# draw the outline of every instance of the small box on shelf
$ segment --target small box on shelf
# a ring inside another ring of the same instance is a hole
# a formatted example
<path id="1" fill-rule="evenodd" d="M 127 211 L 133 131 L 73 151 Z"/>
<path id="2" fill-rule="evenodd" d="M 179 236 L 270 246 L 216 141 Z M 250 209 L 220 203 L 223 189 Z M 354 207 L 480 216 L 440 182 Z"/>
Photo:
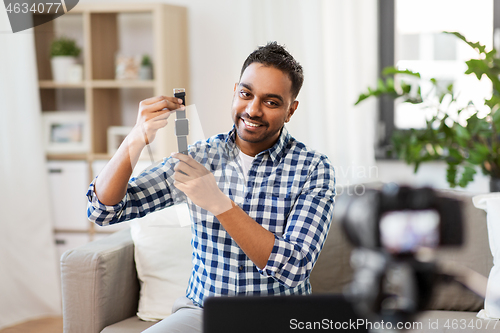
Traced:
<path id="1" fill-rule="evenodd" d="M 86 112 L 70 111 L 67 112 L 59 111 L 42 113 L 43 125 L 43 130 L 44 144 L 46 153 L 59 154 L 67 153 L 71 154 L 78 153 L 87 153 L 89 150 L 89 130 Z"/>

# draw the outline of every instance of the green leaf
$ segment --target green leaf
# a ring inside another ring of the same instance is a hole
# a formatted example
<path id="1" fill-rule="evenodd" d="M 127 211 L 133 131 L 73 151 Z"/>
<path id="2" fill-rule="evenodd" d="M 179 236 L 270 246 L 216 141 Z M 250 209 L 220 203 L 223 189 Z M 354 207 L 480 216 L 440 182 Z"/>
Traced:
<path id="1" fill-rule="evenodd" d="M 386 80 L 386 86 L 389 92 L 390 91 L 395 91 L 394 88 L 395 87 L 394 84 L 394 79 L 390 77 L 389 76 Z"/>
<path id="2" fill-rule="evenodd" d="M 469 158 L 468 160 L 471 164 L 476 165 L 481 165 L 484 160 L 484 156 L 474 151 L 470 151 L 469 154 Z"/>
<path id="3" fill-rule="evenodd" d="M 492 50 L 487 53 L 486 52 L 487 57 L 491 58 L 495 58 L 495 56 L 497 52 L 497 50 L 493 48 Z"/>
<path id="4" fill-rule="evenodd" d="M 487 160 L 490 154 L 490 150 L 488 146 L 477 142 L 476 141 L 473 145 L 473 149 L 469 149 L 469 157 L 468 161 L 472 164 L 478 165 L 482 165 L 485 160 Z"/>
<path id="5" fill-rule="evenodd" d="M 457 169 L 455 165 L 453 165 L 449 164 L 446 173 L 446 177 L 447 181 L 452 188 L 456 187 Z"/>
<path id="6" fill-rule="evenodd" d="M 492 95 L 492 96 L 489 100 L 485 100 L 485 104 L 489 107 L 490 107 L 490 109 L 494 111 L 495 110 L 499 107 L 500 103 L 500 96 L 496 95 Z"/>
<path id="7" fill-rule="evenodd" d="M 467 129 L 457 123 L 456 125 L 455 123 L 455 130 L 458 138 L 466 140 L 468 140 L 472 137 L 471 136 Z"/>
<path id="8" fill-rule="evenodd" d="M 411 90 L 411 85 L 406 83 L 407 82 L 401 81 L 401 88 L 403 92 L 403 94 L 409 94 Z"/>
<path id="9" fill-rule="evenodd" d="M 384 81 L 380 78 L 378 78 L 377 83 L 377 90 L 381 92 L 386 92 L 387 90 L 386 85 L 385 87 Z"/>
<path id="10" fill-rule="evenodd" d="M 467 40 L 463 35 L 458 32 L 452 32 L 444 31 L 444 33 L 451 34 L 455 35 L 456 36 L 462 40 L 470 46 L 475 49 L 481 53 L 485 53 L 485 46 L 480 44 L 479 42 L 473 43 Z"/>
<path id="11" fill-rule="evenodd" d="M 50 53 L 51 57 L 58 56 L 69 56 L 78 57 L 81 52 L 81 50 L 77 45 L 75 40 L 64 36 L 53 40 L 50 47 Z"/>
<path id="12" fill-rule="evenodd" d="M 416 161 L 414 166 L 414 170 L 413 171 L 415 175 L 418 171 L 420 164 L 420 162 L 418 161 Z"/>
<path id="13" fill-rule="evenodd" d="M 496 127 L 497 131 L 500 130 L 500 111 L 498 110 L 496 110 L 492 115 L 492 120 L 495 127 Z"/>
<path id="14" fill-rule="evenodd" d="M 488 74 L 490 69 L 489 69 L 488 65 L 484 60 L 480 59 L 471 59 L 467 61 L 466 62 L 468 68 L 465 73 L 466 74 L 470 74 L 474 73 L 476 76 L 479 81 L 484 73 L 486 75 Z"/>
<path id="15" fill-rule="evenodd" d="M 473 177 L 476 173 L 476 171 L 474 167 L 469 166 L 465 166 L 463 171 L 462 176 L 458 183 L 458 185 L 464 188 L 465 187 L 466 187 L 469 182 L 473 181 Z"/>
<path id="16" fill-rule="evenodd" d="M 354 105 L 357 105 L 364 100 L 370 97 L 370 95 L 362 94 L 360 94 L 357 101 L 356 101 Z"/>
<path id="17" fill-rule="evenodd" d="M 490 127 L 490 123 L 485 119 L 487 118 L 478 118 L 477 116 L 477 112 L 467 119 L 467 128 L 469 129 L 469 133 L 473 136 L 478 135 L 482 137 L 489 137 L 491 133 Z"/>
<path id="18" fill-rule="evenodd" d="M 461 153 L 455 148 L 449 148 L 448 152 L 449 154 L 446 160 L 450 164 L 456 164 L 456 165 L 460 164 L 463 160 L 464 159 Z"/>
<path id="19" fill-rule="evenodd" d="M 382 74 L 383 76 L 399 74 L 402 74 L 414 76 L 419 78 L 421 77 L 420 73 L 411 71 L 412 70 L 401 70 L 395 67 L 391 66 L 390 66 L 383 69 Z"/>
<path id="20" fill-rule="evenodd" d="M 473 145 L 475 151 L 481 154 L 485 157 L 487 157 L 490 153 L 490 149 L 488 145 L 476 142 Z"/>

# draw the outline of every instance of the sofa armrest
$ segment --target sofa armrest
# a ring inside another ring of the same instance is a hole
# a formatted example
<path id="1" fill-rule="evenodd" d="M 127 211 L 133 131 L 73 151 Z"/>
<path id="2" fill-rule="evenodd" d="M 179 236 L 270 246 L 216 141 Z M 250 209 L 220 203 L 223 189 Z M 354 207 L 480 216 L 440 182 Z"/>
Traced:
<path id="1" fill-rule="evenodd" d="M 100 240 L 91 242 L 75 249 L 66 251 L 61 258 L 61 271 L 63 306 L 63 316 L 64 332 L 79 333 L 99 333 L 105 327 L 135 315 L 137 310 L 139 295 L 139 286 L 134 259 L 134 246 L 130 233 L 130 229 L 120 231 Z"/>

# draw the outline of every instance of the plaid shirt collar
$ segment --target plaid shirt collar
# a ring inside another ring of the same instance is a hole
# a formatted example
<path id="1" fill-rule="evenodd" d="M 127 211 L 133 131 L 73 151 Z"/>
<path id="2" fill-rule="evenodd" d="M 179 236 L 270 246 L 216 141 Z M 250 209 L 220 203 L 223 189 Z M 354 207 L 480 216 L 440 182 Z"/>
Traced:
<path id="1" fill-rule="evenodd" d="M 268 154 L 274 166 L 278 165 L 283 155 L 284 150 L 288 143 L 291 138 L 291 136 L 285 126 L 283 126 L 279 137 L 276 143 L 270 148 L 259 153 L 254 157 L 257 157 L 266 154 Z M 235 141 L 237 135 L 235 126 L 234 124 L 232 130 L 229 132 L 225 141 L 228 155 L 234 158 L 238 155 L 240 150 Z"/>

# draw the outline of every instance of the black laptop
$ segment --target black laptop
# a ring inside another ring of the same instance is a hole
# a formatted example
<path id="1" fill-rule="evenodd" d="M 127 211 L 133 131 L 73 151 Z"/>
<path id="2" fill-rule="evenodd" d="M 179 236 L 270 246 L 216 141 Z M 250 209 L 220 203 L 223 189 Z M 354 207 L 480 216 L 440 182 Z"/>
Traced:
<path id="1" fill-rule="evenodd" d="M 365 324 L 366 320 L 359 318 L 348 301 L 341 295 L 307 295 L 305 296 L 246 296 L 210 297 L 205 300 L 204 309 L 204 333 L 218 333 L 233 332 L 244 333 L 248 332 L 273 333 L 304 331 L 332 331 L 339 330 L 343 332 L 368 332 Z"/>

